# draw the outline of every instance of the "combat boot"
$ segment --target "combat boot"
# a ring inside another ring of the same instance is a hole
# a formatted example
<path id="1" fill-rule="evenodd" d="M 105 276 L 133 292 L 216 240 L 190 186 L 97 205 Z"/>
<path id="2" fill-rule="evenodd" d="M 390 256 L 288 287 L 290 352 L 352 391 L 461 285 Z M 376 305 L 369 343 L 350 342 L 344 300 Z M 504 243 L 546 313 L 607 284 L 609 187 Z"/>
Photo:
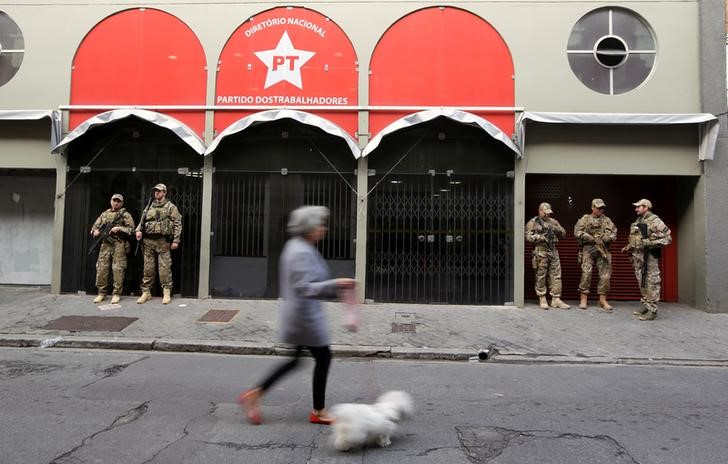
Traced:
<path id="1" fill-rule="evenodd" d="M 106 297 L 106 295 L 104 294 L 99 293 L 95 298 L 93 301 L 94 304 L 101 303 Z"/>
<path id="2" fill-rule="evenodd" d="M 171 289 L 167 288 L 164 288 L 163 291 L 163 296 L 162 303 L 165 304 L 169 304 L 171 301 Z"/>
<path id="3" fill-rule="evenodd" d="M 633 315 L 640 316 L 648 312 L 649 310 L 646 308 L 643 307 L 633 311 Z"/>
<path id="4" fill-rule="evenodd" d="M 607 302 L 606 295 L 600 295 L 599 300 L 599 305 L 601 309 L 607 312 L 611 312 L 613 310 L 613 306 L 612 306 Z"/>
<path id="5" fill-rule="evenodd" d="M 547 301 L 546 296 L 539 296 L 539 306 L 541 309 L 548 310 L 549 308 Z"/>
<path id="6" fill-rule="evenodd" d="M 137 304 L 142 304 L 152 299 L 151 293 L 146 291 L 141 294 L 141 296 L 136 300 Z"/>
<path id="7" fill-rule="evenodd" d="M 585 310 L 588 308 L 588 294 L 584 293 L 581 293 L 580 298 L 579 308 Z"/>
<path id="8" fill-rule="evenodd" d="M 640 315 L 639 320 L 644 321 L 650 321 L 656 319 L 657 315 L 657 311 L 651 311 L 647 310 L 644 314 Z"/>
<path id="9" fill-rule="evenodd" d="M 111 303 L 112 304 L 118 304 L 120 301 L 120 295 L 115 294 L 112 296 Z"/>
<path id="10" fill-rule="evenodd" d="M 551 307 L 554 308 L 567 310 L 571 307 L 565 303 L 558 297 L 553 297 L 551 301 Z"/>

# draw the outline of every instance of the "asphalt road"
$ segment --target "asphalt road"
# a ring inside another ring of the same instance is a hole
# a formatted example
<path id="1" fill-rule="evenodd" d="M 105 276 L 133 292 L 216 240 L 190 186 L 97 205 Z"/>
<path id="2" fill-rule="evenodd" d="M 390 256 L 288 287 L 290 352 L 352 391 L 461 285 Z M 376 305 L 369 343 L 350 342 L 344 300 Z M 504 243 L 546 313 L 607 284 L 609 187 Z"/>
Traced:
<path id="1" fill-rule="evenodd" d="M 514 365 L 454 362 L 424 362 L 350 359 L 334 361 L 329 382 L 328 403 L 370 401 L 388 389 L 404 389 L 413 395 L 418 410 L 414 418 L 401 424 L 388 449 L 373 448 L 338 454 L 330 445 L 329 427 L 309 424 L 311 361 L 272 390 L 264 401 L 264 424 L 256 427 L 246 424 L 233 398 L 282 359 L 273 357 L 45 349 L 0 349 L 0 463 L 45 463 L 72 464 L 93 463 L 439 463 L 539 464 L 660 463 L 722 464 L 728 462 L 725 440 L 728 435 L 727 400 L 728 370 L 721 368 L 589 365 Z"/>

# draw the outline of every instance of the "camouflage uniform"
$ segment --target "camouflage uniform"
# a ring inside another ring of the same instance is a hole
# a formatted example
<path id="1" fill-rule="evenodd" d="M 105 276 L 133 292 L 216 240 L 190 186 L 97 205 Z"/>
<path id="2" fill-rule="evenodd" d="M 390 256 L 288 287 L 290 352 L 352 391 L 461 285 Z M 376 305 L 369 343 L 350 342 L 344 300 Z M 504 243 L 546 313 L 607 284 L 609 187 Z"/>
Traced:
<path id="1" fill-rule="evenodd" d="M 107 295 L 109 266 L 113 274 L 113 295 L 121 295 L 123 286 L 125 270 L 127 266 L 127 255 L 130 250 L 129 242 L 118 234 L 110 234 L 101 242 L 96 267 L 96 285 L 99 295 Z M 135 226 L 133 219 L 126 209 L 122 208 L 115 212 L 111 208 L 104 211 L 95 221 L 91 230 L 99 230 L 106 224 L 114 223 L 120 227 L 120 232 L 127 235 L 131 234 Z"/>
<path id="2" fill-rule="evenodd" d="M 150 293 L 155 281 L 157 264 L 158 259 L 160 283 L 163 289 L 172 289 L 173 284 L 172 277 L 170 243 L 180 243 L 182 228 L 182 217 L 175 205 L 165 198 L 162 202 L 153 201 L 150 206 L 143 221 L 143 235 L 144 269 L 141 289 L 143 293 Z M 141 223 L 137 230 L 141 228 Z"/>
<path id="3" fill-rule="evenodd" d="M 608 246 L 616 239 L 617 229 L 613 222 L 606 215 L 596 216 L 592 214 L 586 214 L 579 219 L 574 228 L 574 235 L 581 245 L 578 259 L 581 266 L 581 279 L 578 289 L 580 293 L 588 294 L 591 282 L 593 267 L 596 261 L 599 277 L 599 281 L 597 291 L 599 295 L 607 295 L 610 289 L 611 269 L 612 256 Z"/>
<path id="4" fill-rule="evenodd" d="M 660 249 L 670 244 L 672 240 L 670 230 L 658 216 L 649 211 L 642 216 L 639 216 L 636 221 L 631 224 L 630 228 L 629 243 L 624 249 L 632 251 L 631 260 L 637 280 L 641 287 L 642 277 L 642 272 L 645 255 L 647 256 L 647 269 L 646 286 L 641 288 L 641 302 L 645 310 L 656 313 L 661 290 L 661 278 L 659 266 Z M 647 223 L 647 237 L 643 239 L 638 224 Z"/>
<path id="5" fill-rule="evenodd" d="M 537 215 L 526 224 L 525 237 L 527 241 L 535 244 L 533 252 L 532 264 L 535 271 L 535 291 L 539 297 L 546 295 L 547 289 L 546 284 L 548 275 L 548 285 L 551 290 L 550 294 L 555 298 L 560 298 L 562 288 L 560 258 L 555 244 L 565 236 L 565 230 L 556 219 L 549 217 L 542 218 Z"/>

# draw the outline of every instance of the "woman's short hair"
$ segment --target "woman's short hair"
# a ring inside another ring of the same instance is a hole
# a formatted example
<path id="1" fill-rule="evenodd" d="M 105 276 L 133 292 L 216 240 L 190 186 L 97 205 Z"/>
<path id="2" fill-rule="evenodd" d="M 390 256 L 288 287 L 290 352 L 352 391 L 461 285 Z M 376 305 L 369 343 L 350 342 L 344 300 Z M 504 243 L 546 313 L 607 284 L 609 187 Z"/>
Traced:
<path id="1" fill-rule="evenodd" d="M 329 208 L 322 206 L 302 206 L 291 212 L 287 227 L 289 234 L 294 235 L 305 235 L 313 231 L 317 226 L 324 225 L 327 221 L 329 217 Z"/>

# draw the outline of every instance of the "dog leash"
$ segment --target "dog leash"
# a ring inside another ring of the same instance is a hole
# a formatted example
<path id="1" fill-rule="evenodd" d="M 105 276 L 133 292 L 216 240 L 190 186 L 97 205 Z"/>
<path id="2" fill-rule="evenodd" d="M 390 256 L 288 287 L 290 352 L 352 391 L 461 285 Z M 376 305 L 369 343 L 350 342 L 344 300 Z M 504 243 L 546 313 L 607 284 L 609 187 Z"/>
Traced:
<path id="1" fill-rule="evenodd" d="M 381 392 L 381 387 L 379 384 L 378 379 L 377 370 L 374 365 L 376 359 L 366 359 L 367 366 L 365 369 L 366 375 L 365 386 L 370 395 L 370 397 L 363 399 L 367 402 L 373 403 Z"/>

